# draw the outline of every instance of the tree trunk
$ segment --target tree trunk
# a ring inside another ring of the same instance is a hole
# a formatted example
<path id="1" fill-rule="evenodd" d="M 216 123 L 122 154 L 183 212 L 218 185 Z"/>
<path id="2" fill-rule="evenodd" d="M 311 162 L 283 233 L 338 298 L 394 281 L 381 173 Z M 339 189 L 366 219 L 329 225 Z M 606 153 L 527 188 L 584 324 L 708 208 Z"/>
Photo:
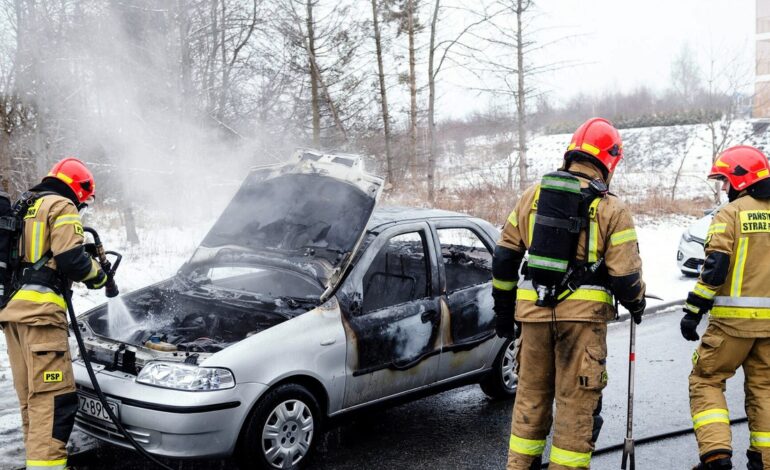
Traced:
<path id="1" fill-rule="evenodd" d="M 410 124 L 409 137 L 410 141 L 407 165 L 407 170 L 413 161 L 416 161 L 417 147 L 417 97 L 416 74 L 415 45 L 414 12 L 414 0 L 407 0 L 407 25 L 409 57 L 409 76 L 410 98 Z"/>
<path id="2" fill-rule="evenodd" d="M 522 4 L 524 0 L 518 0 L 517 10 L 516 14 L 517 18 L 517 41 L 516 45 L 517 53 L 517 62 L 518 78 L 516 102 L 517 110 L 517 115 L 519 174 L 519 184 L 522 189 L 526 187 L 528 183 L 526 150 L 527 152 L 526 131 L 526 115 L 525 102 L 526 94 L 524 78 L 524 46 L 522 36 L 522 18 L 524 11 Z"/>
<path id="3" fill-rule="evenodd" d="M 313 143 L 314 147 L 320 147 L 320 107 L 318 83 L 317 78 L 320 73 L 316 70 L 315 53 L 315 35 L 313 15 L 313 5 L 312 0 L 307 0 L 306 4 L 307 10 L 307 16 L 306 23 L 308 39 L 309 70 L 310 74 L 311 90 L 312 123 L 313 131 Z"/>
<path id="4" fill-rule="evenodd" d="M 181 0 L 177 0 L 177 7 L 179 18 L 180 63 L 180 72 L 182 95 L 183 102 L 181 104 L 182 110 L 185 116 L 190 115 L 186 112 L 193 97 L 192 76 L 192 61 L 189 37 L 190 29 L 190 21 L 186 3 Z"/>
<path id="5" fill-rule="evenodd" d="M 429 144 L 428 169 L 427 181 L 428 185 L 428 199 L 431 205 L 435 203 L 435 162 L 437 150 L 436 147 L 435 124 L 435 81 L 434 66 L 435 44 L 436 27 L 440 5 L 440 0 L 436 0 L 431 25 L 428 67 L 429 87 L 429 108 L 428 112 L 429 136 Z"/>
<path id="6" fill-rule="evenodd" d="M 220 122 L 224 120 L 226 102 L 230 84 L 229 83 L 229 73 L 230 69 L 227 63 L 226 34 L 226 4 L 225 0 L 221 0 L 220 43 L 221 67 L 221 85 L 217 110 L 217 116 Z"/>
<path id="7" fill-rule="evenodd" d="M 377 0 L 371 0 L 372 8 L 374 33 L 378 66 L 378 72 L 381 102 L 381 106 L 385 141 L 386 164 L 387 180 L 392 186 L 394 183 L 391 150 L 391 142 L 389 116 L 387 97 L 387 92 L 385 82 L 385 75 L 382 56 L 382 49 L 377 6 Z"/>
<path id="8" fill-rule="evenodd" d="M 126 202 L 123 208 L 123 216 L 126 233 L 127 242 L 132 245 L 137 245 L 140 241 L 136 230 L 135 217 L 134 219 L 133 209 L 130 203 Z"/>

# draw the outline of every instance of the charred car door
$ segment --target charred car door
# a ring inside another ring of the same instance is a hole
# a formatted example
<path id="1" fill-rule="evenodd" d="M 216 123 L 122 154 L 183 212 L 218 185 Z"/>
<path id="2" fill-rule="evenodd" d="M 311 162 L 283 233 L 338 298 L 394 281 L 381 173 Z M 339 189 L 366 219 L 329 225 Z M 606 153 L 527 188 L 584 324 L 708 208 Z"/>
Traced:
<path id="1" fill-rule="evenodd" d="M 492 291 L 492 250 L 493 242 L 488 234 L 470 221 L 451 220 L 433 223 L 436 241 L 441 254 L 439 266 L 443 298 L 449 312 L 444 312 L 443 343 L 439 374 L 439 380 L 456 376 L 482 368 L 489 359 L 495 336 Z"/>
<path id="2" fill-rule="evenodd" d="M 436 380 L 440 349 L 440 316 L 437 295 L 437 261 L 431 247 L 433 243 L 427 223 L 422 222 L 387 228 L 371 242 L 346 280 L 338 296 L 343 310 L 347 341 L 347 374 L 344 407 L 350 407 L 418 388 Z"/>

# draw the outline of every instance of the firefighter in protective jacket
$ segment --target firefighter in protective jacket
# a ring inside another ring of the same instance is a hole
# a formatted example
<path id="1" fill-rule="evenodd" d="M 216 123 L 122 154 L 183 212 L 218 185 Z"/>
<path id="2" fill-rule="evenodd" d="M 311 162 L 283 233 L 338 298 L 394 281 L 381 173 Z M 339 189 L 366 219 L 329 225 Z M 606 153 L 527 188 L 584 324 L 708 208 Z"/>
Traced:
<path id="1" fill-rule="evenodd" d="M 616 165 L 622 159 L 622 143 L 619 133 L 608 120 L 593 117 L 577 129 L 565 155 L 562 169 L 572 181 L 556 179 L 557 185 L 575 184 L 574 191 L 586 193 L 589 187 L 602 188 L 594 199 L 587 199 L 585 217 L 578 233 L 570 265 L 593 268 L 558 288 L 563 291 L 557 303 L 540 307 L 538 288 L 524 269 L 520 280 L 519 272 L 524 255 L 531 248 L 536 222 L 538 201 L 546 186 L 546 180 L 526 190 L 508 218 L 494 253 L 493 268 L 493 292 L 498 334 L 506 337 L 521 336 L 518 358 L 519 378 L 517 396 L 514 406 L 507 469 L 540 469 L 542 455 L 552 422 L 552 402 L 556 401 L 556 421 L 554 425 L 549 469 L 589 468 L 592 452 L 603 422 L 600 415 L 602 391 L 607 384 L 606 361 L 606 323 L 616 316 L 613 294 L 631 313 L 638 324 L 645 307 L 645 290 L 636 235 L 631 214 L 618 198 L 606 191 Z M 530 254 L 529 265 L 535 261 L 543 265 L 543 260 Z"/>
<path id="2" fill-rule="evenodd" d="M 42 182 L 30 190 L 37 197 L 24 216 L 23 234 L 20 246 L 23 256 L 20 282 L 6 307 L 0 313 L 0 322 L 5 334 L 14 384 L 20 403 L 28 469 L 63 470 L 67 465 L 66 445 L 72 429 L 78 404 L 68 344 L 66 305 L 62 290 L 63 282 L 79 281 L 94 289 L 103 288 L 108 278 L 99 265 L 85 250 L 83 228 L 78 210 L 93 198 L 94 190 L 93 176 L 83 163 L 73 158 L 67 158 L 56 164 Z"/>
<path id="3" fill-rule="evenodd" d="M 770 245 L 770 169 L 766 155 L 751 146 L 737 146 L 725 150 L 715 161 L 709 177 L 722 180 L 730 202 L 718 211 L 709 228 L 705 247 L 706 258 L 697 283 L 688 296 L 681 325 L 682 335 L 693 342 L 699 338 L 696 328 L 705 313 L 710 312 L 708 326 L 693 357 L 693 369 L 689 378 L 691 412 L 701 461 L 697 469 L 732 469 L 731 432 L 728 409 L 723 392 L 726 380 L 734 375 L 737 368 L 742 367 L 745 375 L 745 406 L 750 428 L 750 446 L 747 453 L 749 470 L 770 469 L 770 264 L 767 259 Z"/>

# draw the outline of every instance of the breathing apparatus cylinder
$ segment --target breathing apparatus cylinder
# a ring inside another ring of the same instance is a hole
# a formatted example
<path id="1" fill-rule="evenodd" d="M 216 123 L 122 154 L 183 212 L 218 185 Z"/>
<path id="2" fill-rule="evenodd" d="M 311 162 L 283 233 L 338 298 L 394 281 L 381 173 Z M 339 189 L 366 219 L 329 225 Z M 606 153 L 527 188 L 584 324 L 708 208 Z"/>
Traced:
<path id="1" fill-rule="evenodd" d="M 579 179 L 570 173 L 563 171 L 556 171 L 543 176 L 540 186 L 531 243 L 529 248 L 528 275 L 532 280 L 538 295 L 537 306 L 556 306 L 557 288 L 562 284 L 570 267 L 570 262 L 574 258 L 579 234 L 584 221 L 580 216 L 580 209 L 583 198 Z"/>

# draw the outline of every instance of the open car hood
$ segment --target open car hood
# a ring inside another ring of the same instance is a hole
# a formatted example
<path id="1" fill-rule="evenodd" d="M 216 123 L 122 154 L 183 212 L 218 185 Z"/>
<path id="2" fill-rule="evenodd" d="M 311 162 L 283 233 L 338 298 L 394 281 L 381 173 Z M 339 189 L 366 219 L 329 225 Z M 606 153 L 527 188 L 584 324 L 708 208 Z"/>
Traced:
<path id="1" fill-rule="evenodd" d="M 367 224 L 383 187 L 383 179 L 366 173 L 357 165 L 335 163 L 333 156 L 305 151 L 297 154 L 293 163 L 256 168 L 251 171 L 236 194 L 187 264 L 182 269 L 182 275 L 203 265 L 232 264 L 235 255 L 238 264 L 248 264 L 251 258 L 262 264 L 269 264 L 270 259 L 283 267 L 294 267 L 305 274 L 312 274 L 325 289 L 322 300 L 334 289 L 363 238 Z"/>

